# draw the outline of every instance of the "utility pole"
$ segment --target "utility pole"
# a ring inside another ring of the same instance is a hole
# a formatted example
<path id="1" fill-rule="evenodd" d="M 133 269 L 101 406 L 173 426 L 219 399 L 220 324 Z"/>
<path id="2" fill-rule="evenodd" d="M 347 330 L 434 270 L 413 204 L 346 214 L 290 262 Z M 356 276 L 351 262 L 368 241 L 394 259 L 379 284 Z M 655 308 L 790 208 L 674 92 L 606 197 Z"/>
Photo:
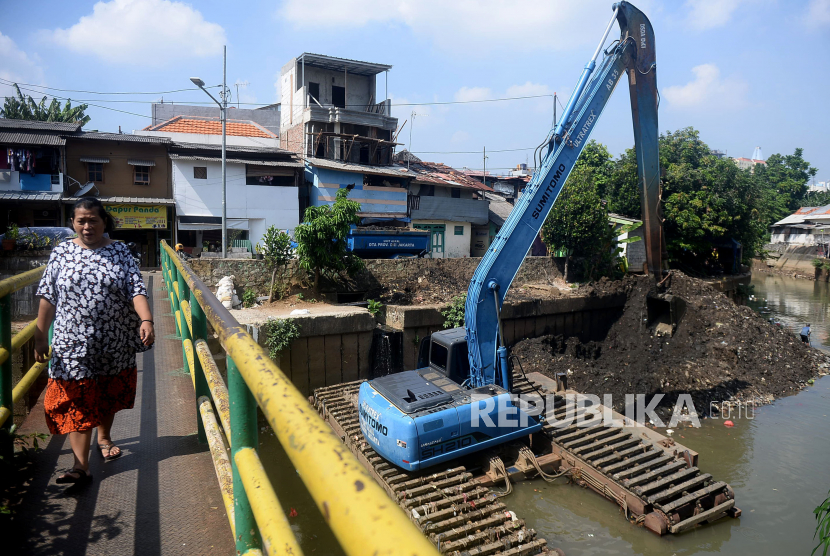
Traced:
<path id="1" fill-rule="evenodd" d="M 486 155 L 486 145 L 483 150 L 483 158 L 484 168 L 482 176 L 482 179 L 485 186 L 486 186 L 486 161 L 488 157 Z"/>
<path id="2" fill-rule="evenodd" d="M 226 76 L 227 48 L 225 44 L 223 47 L 223 80 L 222 103 L 221 118 L 222 116 L 222 147 L 221 151 L 222 171 L 222 259 L 227 258 L 227 211 L 226 148 L 226 136 L 227 106 L 228 92 L 226 84 Z"/>
<path id="3" fill-rule="evenodd" d="M 414 120 L 417 113 L 413 110 L 411 113 L 411 119 L 409 137 L 409 143 L 408 147 L 409 155 L 407 158 L 407 171 L 410 167 L 410 162 L 412 154 L 412 129 L 414 125 Z"/>

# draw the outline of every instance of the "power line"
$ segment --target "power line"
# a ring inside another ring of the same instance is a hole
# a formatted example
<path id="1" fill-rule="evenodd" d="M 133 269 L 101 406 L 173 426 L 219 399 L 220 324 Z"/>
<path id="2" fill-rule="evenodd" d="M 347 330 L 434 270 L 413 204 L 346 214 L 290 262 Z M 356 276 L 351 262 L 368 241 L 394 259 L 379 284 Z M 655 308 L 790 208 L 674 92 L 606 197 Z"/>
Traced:
<path id="1" fill-rule="evenodd" d="M 481 154 L 481 151 L 410 151 L 414 154 Z M 497 150 L 493 149 L 489 152 L 495 153 L 502 152 L 513 152 L 520 151 L 533 150 L 537 147 L 530 147 L 528 148 L 504 149 Z"/>
<path id="2" fill-rule="evenodd" d="M 114 108 L 100 105 L 89 102 L 84 102 L 84 104 L 95 107 L 126 114 L 131 115 L 153 119 L 151 118 L 153 117 L 142 114 L 135 113 Z M 53 94 L 53 98 L 63 100 L 73 100 L 71 98 L 54 95 Z M 21 90 L 32 92 L 37 92 L 39 91 L 34 91 L 25 87 L 20 87 Z M 82 102 L 80 101 L 74 101 L 77 102 Z"/>
<path id="3" fill-rule="evenodd" d="M 169 94 L 187 91 L 198 91 L 200 88 L 187 88 L 174 90 L 153 92 L 105 92 L 81 90 L 63 89 L 39 85 L 24 83 L 17 83 L 0 77 L 0 82 L 4 82 L 8 85 L 13 85 L 15 84 L 29 87 L 33 87 L 64 92 L 74 92 L 101 95 L 156 95 Z M 216 85 L 212 86 L 205 86 L 208 88 L 214 88 L 221 87 L 221 85 Z"/>

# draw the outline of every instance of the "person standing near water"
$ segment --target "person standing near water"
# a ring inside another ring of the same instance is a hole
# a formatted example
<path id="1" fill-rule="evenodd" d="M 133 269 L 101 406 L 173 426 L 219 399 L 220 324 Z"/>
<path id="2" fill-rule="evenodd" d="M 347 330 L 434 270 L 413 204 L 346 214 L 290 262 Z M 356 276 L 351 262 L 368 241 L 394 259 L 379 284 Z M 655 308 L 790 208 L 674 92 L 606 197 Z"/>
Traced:
<path id="1" fill-rule="evenodd" d="M 809 339 L 811 331 L 809 322 L 801 329 L 800 335 L 803 342 L 810 344 Z"/>
<path id="2" fill-rule="evenodd" d="M 98 427 L 97 441 L 101 456 L 107 461 L 117 458 L 123 453 L 112 441 L 110 432 L 116 411 L 133 408 L 137 382 L 136 353 L 150 349 L 154 342 L 154 327 L 145 285 L 136 262 L 126 244 L 106 238 L 104 234 L 114 229 L 114 221 L 97 198 L 83 198 L 75 203 L 71 213 L 71 223 L 78 237 L 55 246 L 53 250 L 36 293 L 41 298 L 35 334 L 35 357 L 38 362 L 46 362 L 49 350 L 48 331 L 54 319 L 51 363 L 44 403 L 47 423 L 51 434 L 68 434 L 74 457 L 74 466 L 58 477 L 56 483 L 88 483 L 93 479 L 88 471 L 92 429 Z"/>

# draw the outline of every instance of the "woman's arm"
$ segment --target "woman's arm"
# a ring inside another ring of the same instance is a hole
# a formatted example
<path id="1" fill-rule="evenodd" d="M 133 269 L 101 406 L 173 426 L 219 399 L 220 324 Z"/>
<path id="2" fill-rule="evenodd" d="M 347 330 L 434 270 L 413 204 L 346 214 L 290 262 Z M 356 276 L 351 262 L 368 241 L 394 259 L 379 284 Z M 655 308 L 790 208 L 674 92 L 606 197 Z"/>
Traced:
<path id="1" fill-rule="evenodd" d="M 137 313 L 142 321 L 140 329 L 141 340 L 145 346 L 151 346 L 154 342 L 154 332 L 153 319 L 149 304 L 148 299 L 145 295 L 137 295 L 133 297 L 133 305 Z"/>
<path id="2" fill-rule="evenodd" d="M 47 361 L 49 348 L 48 331 L 55 317 L 56 307 L 50 302 L 44 298 L 40 299 L 36 328 L 34 333 L 35 349 L 35 358 L 37 362 L 42 363 Z"/>

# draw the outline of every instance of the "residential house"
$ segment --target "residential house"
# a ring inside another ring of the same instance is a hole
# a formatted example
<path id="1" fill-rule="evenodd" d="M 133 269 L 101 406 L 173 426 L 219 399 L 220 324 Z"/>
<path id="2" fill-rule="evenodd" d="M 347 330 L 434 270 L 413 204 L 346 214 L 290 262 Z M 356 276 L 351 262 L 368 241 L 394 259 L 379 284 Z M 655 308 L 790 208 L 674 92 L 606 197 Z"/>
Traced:
<path id="1" fill-rule="evenodd" d="M 766 165 L 766 161 L 759 159 L 753 159 L 742 157 L 730 159 L 737 165 L 739 169 L 744 170 L 749 170 L 754 173 L 754 167 L 758 164 Z"/>
<path id="2" fill-rule="evenodd" d="M 642 220 L 635 219 L 616 214 L 610 213 L 609 218 L 610 223 L 618 233 L 617 238 L 617 242 L 634 238 L 640 239 L 624 243 L 618 243 L 618 247 L 622 249 L 621 255 L 626 259 L 629 272 L 645 272 L 647 268 L 646 265 L 647 260 L 645 248 L 644 229 L 642 225 Z M 624 227 L 632 227 L 639 222 L 640 226 L 624 232 L 620 231 Z"/>
<path id="3" fill-rule="evenodd" d="M 772 225 L 770 243 L 798 246 L 805 246 L 820 245 L 827 246 L 830 241 L 830 204 L 822 207 L 801 207 L 797 211 Z"/>
<path id="4" fill-rule="evenodd" d="M 66 140 L 64 135 L 78 133 L 82 125 L 75 123 L 62 123 L 7 119 L 0 119 L 0 233 L 4 232 L 10 223 L 20 226 L 59 226 L 64 224 L 61 203 L 66 173 Z"/>
<path id="5" fill-rule="evenodd" d="M 164 104 L 152 104 L 153 124 L 141 130 L 137 130 L 132 133 L 146 136 L 167 137 L 177 142 L 221 145 L 222 131 L 219 107 Z M 269 148 L 280 148 L 279 133 L 280 104 L 276 104 L 260 109 L 239 109 L 235 107 L 229 107 L 226 128 L 226 144 L 230 145 Z"/>
<path id="6" fill-rule="evenodd" d="M 121 133 L 77 132 L 66 136 L 66 176 L 63 203 L 63 221 L 67 222 L 70 206 L 81 196 L 96 195 L 116 219 L 116 229 L 110 236 L 115 239 L 136 243 L 140 249 L 142 266 L 159 266 L 158 244 L 161 239 L 173 240 L 172 209 L 174 204 L 171 175 L 171 165 L 168 155 L 169 138 L 163 137 L 148 137 Z"/>
<path id="7" fill-rule="evenodd" d="M 253 246 L 261 242 L 267 228 L 272 225 L 291 234 L 300 221 L 300 208 L 299 185 L 303 179 L 303 163 L 291 153 L 280 149 L 243 146 L 228 146 L 226 156 L 226 198 L 227 226 L 232 238 L 250 241 Z M 222 200 L 221 147 L 213 144 L 176 143 L 169 146 L 176 209 L 177 241 L 189 249 L 202 247 L 205 242 L 221 247 Z"/>
<path id="8" fill-rule="evenodd" d="M 385 90 L 382 98 L 377 86 L 377 75 L 386 72 L 388 81 L 388 71 L 392 66 L 307 53 L 303 53 L 283 66 L 279 80 L 282 103 L 280 134 L 283 148 L 302 155 L 313 164 L 315 158 L 351 163 L 385 166 L 391 164 L 395 146 L 393 134 L 397 128 L 398 120 L 391 116 L 391 101 L 387 99 Z"/>
<path id="9" fill-rule="evenodd" d="M 443 164 L 420 161 L 410 153 L 402 151 L 402 159 L 408 158 L 409 192 L 409 215 L 413 227 L 431 231 L 432 236 L 430 257 L 443 258 L 481 256 L 490 246 L 489 202 L 485 197 L 485 193 L 492 192 L 491 188 L 457 170 Z M 407 163 L 400 163 L 400 168 L 406 169 Z"/>

